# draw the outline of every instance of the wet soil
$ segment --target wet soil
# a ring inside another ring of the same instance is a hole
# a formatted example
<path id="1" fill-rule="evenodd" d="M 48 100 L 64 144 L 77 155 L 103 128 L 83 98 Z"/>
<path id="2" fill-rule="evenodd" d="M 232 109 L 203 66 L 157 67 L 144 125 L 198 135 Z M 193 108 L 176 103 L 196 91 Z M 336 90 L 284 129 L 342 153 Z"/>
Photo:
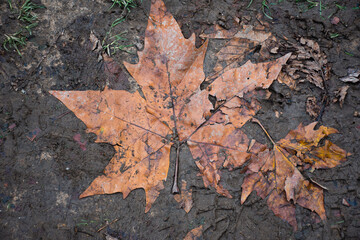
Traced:
<path id="1" fill-rule="evenodd" d="M 197 173 L 197 168 L 187 147 L 182 148 L 180 154 L 180 179 L 185 179 L 193 191 L 194 206 L 188 215 L 180 208 L 170 193 L 174 168 L 174 154 L 171 155 L 171 165 L 165 187 L 149 212 L 144 214 L 145 196 L 143 190 L 135 190 L 124 200 L 121 194 L 95 196 L 79 200 L 78 196 L 104 168 L 114 153 L 112 145 L 95 143 L 96 136 L 85 132 L 86 126 L 60 102 L 49 94 L 48 90 L 76 90 L 103 89 L 108 82 L 118 89 L 131 89 L 132 82 L 114 83 L 106 77 L 102 60 L 98 62 L 98 53 L 92 51 L 89 37 L 91 30 L 102 40 L 105 36 L 112 22 L 121 15 L 126 15 L 126 21 L 114 30 L 118 33 L 126 31 L 124 45 L 131 44 L 135 45 L 117 53 L 112 57 L 120 63 L 126 61 L 135 63 L 137 59 L 136 51 L 142 48 L 150 4 L 150 0 L 144 0 L 129 12 L 116 8 L 109 10 L 110 1 L 100 0 L 93 1 L 75 0 L 58 1 L 40 0 L 46 8 L 36 10 L 39 22 L 26 46 L 21 49 L 22 57 L 11 51 L 0 50 L 0 209 L 0 239 L 104 239 L 106 234 L 121 239 L 183 239 L 188 231 L 200 225 L 204 227 L 203 239 L 360 239 L 360 165 L 360 117 L 353 112 L 360 112 L 360 84 L 343 83 L 338 79 L 346 75 L 348 68 L 360 69 L 360 17 L 359 2 L 355 0 L 340 2 L 346 9 L 339 8 L 333 1 L 321 1 L 325 7 L 320 14 L 319 6 L 309 9 L 307 1 L 270 1 L 271 20 L 262 13 L 261 1 L 255 0 L 248 9 L 248 1 L 173 0 L 164 2 L 180 25 L 185 37 L 196 34 L 198 47 L 203 41 L 198 35 L 215 23 L 225 25 L 236 17 L 250 24 L 257 22 L 256 16 L 260 13 L 262 21 L 268 23 L 271 31 L 276 37 L 296 42 L 302 36 L 316 41 L 327 56 L 331 67 L 331 77 L 326 83 L 330 99 L 334 98 L 334 91 L 341 86 L 349 85 L 348 93 L 342 108 L 331 100 L 323 114 L 321 124 L 338 129 L 340 133 L 329 137 L 332 141 L 352 154 L 345 163 L 337 167 L 313 172 L 311 176 L 328 189 L 324 193 L 327 221 L 321 221 L 315 213 L 300 207 L 296 209 L 299 230 L 295 233 L 290 225 L 274 215 L 267 207 L 266 203 L 253 192 L 244 205 L 239 204 L 243 175 L 239 170 L 223 172 L 222 183 L 235 198 L 229 200 L 217 194 L 214 189 L 206 189 Z M 271 86 L 272 98 L 262 101 L 262 108 L 257 115 L 274 139 L 279 140 L 300 123 L 308 124 L 314 120 L 305 111 L 306 98 L 313 95 L 320 101 L 324 91 L 307 82 L 299 84 L 296 92 L 276 82 Z M 5 1 L 1 1 L 0 36 L 14 32 L 19 25 Z M 268 141 L 260 128 L 248 122 L 243 128 L 250 138 L 254 138 L 263 143 Z M 208 75 L 213 67 L 212 55 L 223 42 L 211 39 L 204 69 Z M 98 228 L 115 219 L 119 219 L 98 233 Z M 337 25 L 330 23 L 334 15 L 341 20 Z M 73 139 L 78 133 L 81 138 L 82 145 Z M 276 111 L 281 112 L 280 116 L 275 116 Z M 125 71 L 125 79 L 130 78 Z"/>

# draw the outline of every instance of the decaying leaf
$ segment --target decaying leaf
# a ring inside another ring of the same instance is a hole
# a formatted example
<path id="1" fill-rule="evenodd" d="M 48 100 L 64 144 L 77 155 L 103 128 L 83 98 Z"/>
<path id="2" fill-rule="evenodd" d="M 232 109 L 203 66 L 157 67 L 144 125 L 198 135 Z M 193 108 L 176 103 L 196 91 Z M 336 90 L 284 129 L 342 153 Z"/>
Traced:
<path id="1" fill-rule="evenodd" d="M 200 238 L 202 234 L 203 228 L 202 224 L 201 226 L 198 227 L 193 229 L 189 232 L 187 234 L 184 239 L 185 240 L 195 240 Z"/>
<path id="2" fill-rule="evenodd" d="M 204 38 L 221 39 L 247 39 L 251 41 L 258 42 L 263 42 L 270 37 L 271 37 L 271 33 L 254 29 L 254 27 L 250 25 L 247 25 L 239 26 L 239 28 L 224 29 L 218 25 L 214 25 L 207 31 L 210 33 L 206 33 L 200 34 L 200 37 Z"/>
<path id="3" fill-rule="evenodd" d="M 98 50 L 99 45 L 101 48 L 101 45 L 99 39 L 98 39 L 93 31 L 92 32 L 91 30 L 89 39 L 91 44 L 90 47 L 91 51 Z"/>
<path id="4" fill-rule="evenodd" d="M 355 69 L 351 68 L 349 69 L 348 70 L 348 75 L 345 77 L 340 78 L 341 81 L 345 82 L 356 83 L 360 81 L 360 69 Z"/>
<path id="5" fill-rule="evenodd" d="M 347 91 L 349 88 L 349 86 L 343 86 L 341 87 L 337 90 L 333 93 L 335 93 L 335 97 L 333 101 L 334 103 L 339 102 L 341 109 L 345 100 L 346 94 L 347 96 Z"/>
<path id="6" fill-rule="evenodd" d="M 307 98 L 306 103 L 306 111 L 311 117 L 315 119 L 319 116 L 321 108 L 320 107 L 317 102 L 317 101 L 316 97 L 312 96 L 311 96 Z"/>
<path id="7" fill-rule="evenodd" d="M 210 81 L 211 85 L 204 91 L 199 88 L 204 79 L 203 63 L 207 45 L 207 41 L 199 48 L 195 48 L 195 35 L 185 40 L 176 21 L 166 9 L 163 1 L 157 0 L 152 3 L 145 38 L 144 50 L 138 53 L 140 61 L 136 64 L 124 63 L 125 67 L 141 88 L 142 95 L 138 92 L 132 93 L 122 90 L 115 90 L 107 87 L 102 91 L 51 91 L 50 93 L 61 101 L 85 123 L 88 131 L 97 134 L 96 142 L 105 142 L 113 145 L 116 153 L 104 171 L 104 175 L 97 177 L 80 197 L 85 197 L 98 194 L 108 194 L 122 192 L 125 199 L 133 189 L 144 188 L 146 196 L 146 204 L 145 213 L 149 210 L 163 188 L 163 182 L 168 176 L 170 148 L 177 148 L 176 169 L 179 158 L 179 150 L 182 144 L 187 144 L 198 167 L 206 187 L 211 186 L 219 193 L 230 198 L 230 193 L 220 184 L 221 174 L 220 169 L 240 166 L 252 156 L 247 150 L 250 141 L 239 128 L 257 112 L 260 107 L 255 98 L 245 99 L 243 97 L 258 88 L 267 89 L 277 77 L 282 67 L 290 56 L 289 54 L 270 62 L 254 64 L 249 61 L 242 66 L 234 68 L 226 68 Z M 177 192 L 177 174 L 175 172 L 173 192 Z M 215 104 L 208 99 L 210 95 L 217 100 Z"/>
<path id="8" fill-rule="evenodd" d="M 190 210 L 191 210 L 193 202 L 192 197 L 192 189 L 188 190 L 186 186 L 187 184 L 185 180 L 182 180 L 181 187 L 181 193 L 176 195 L 174 195 L 174 199 L 180 204 L 180 207 L 184 209 L 187 214 Z"/>
<path id="9" fill-rule="evenodd" d="M 330 68 L 327 63 L 327 59 L 325 54 L 321 51 L 319 45 L 314 41 L 309 39 L 301 38 L 300 39 L 298 44 L 287 42 L 284 45 L 285 48 L 293 52 L 293 54 L 289 60 L 288 64 L 284 67 L 283 71 L 289 76 L 299 82 L 309 81 L 311 83 L 324 90 L 324 81 L 327 81 L 329 78 Z"/>
<path id="10" fill-rule="evenodd" d="M 291 130 L 285 138 L 275 143 L 272 149 L 263 146 L 261 151 L 256 154 L 250 161 L 248 167 L 247 174 L 242 185 L 242 190 L 241 201 L 243 204 L 252 191 L 256 191 L 258 196 L 267 200 L 268 205 L 275 215 L 287 221 L 297 230 L 297 225 L 295 215 L 295 203 L 316 212 L 323 220 L 326 219 L 323 196 L 323 189 L 319 185 L 303 176 L 304 169 L 332 168 L 344 162 L 349 154 L 344 150 L 327 140 L 323 145 L 319 142 L 325 137 L 338 131 L 332 128 L 321 126 L 315 131 L 316 121 L 306 126 L 299 125 L 297 129 Z M 262 125 L 256 119 L 255 121 Z"/>
<path id="11" fill-rule="evenodd" d="M 277 80 L 280 83 L 287 85 L 291 90 L 295 90 L 297 85 L 295 80 L 286 73 L 282 71 L 282 73 L 281 71 Z"/>
<path id="12" fill-rule="evenodd" d="M 204 33 L 200 35 L 200 37 L 214 39 L 230 39 L 220 51 L 216 55 L 217 59 L 217 63 L 214 68 L 215 72 L 219 71 L 225 67 L 229 65 L 236 66 L 236 62 L 242 62 L 245 58 L 245 57 L 255 53 L 258 47 L 260 48 L 260 52 L 262 56 L 262 60 L 266 60 L 270 57 L 268 52 L 274 51 L 274 48 L 268 49 L 272 42 L 276 40 L 274 36 L 269 32 L 262 30 L 257 29 L 250 25 L 243 25 L 234 27 L 227 30 L 217 25 L 215 25 L 208 29 L 208 33 Z"/>

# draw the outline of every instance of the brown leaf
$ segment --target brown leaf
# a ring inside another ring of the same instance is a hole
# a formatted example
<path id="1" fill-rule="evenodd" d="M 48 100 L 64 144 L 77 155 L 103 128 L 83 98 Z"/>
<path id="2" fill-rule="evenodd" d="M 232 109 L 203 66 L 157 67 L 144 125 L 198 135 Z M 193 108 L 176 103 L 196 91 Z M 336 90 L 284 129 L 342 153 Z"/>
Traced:
<path id="1" fill-rule="evenodd" d="M 317 101 L 316 97 L 312 96 L 310 97 L 308 97 L 306 101 L 306 111 L 311 117 L 315 119 L 319 116 L 321 108 L 320 107 L 317 102 Z"/>
<path id="2" fill-rule="evenodd" d="M 176 195 L 174 195 L 174 199 L 180 204 L 180 207 L 184 209 L 187 214 L 190 210 L 191 210 L 193 202 L 192 197 L 192 189 L 188 190 L 186 187 L 187 184 L 185 180 L 182 180 L 181 189 L 181 193 Z"/>
<path id="3" fill-rule="evenodd" d="M 313 84 L 322 89 L 324 89 L 324 81 L 327 81 L 329 78 L 330 67 L 327 63 L 327 59 L 325 54 L 321 51 L 318 43 L 310 39 L 300 38 L 298 43 L 294 43 L 286 42 L 283 46 L 287 49 L 293 49 L 293 54 L 283 71 L 290 77 L 299 82 L 308 81 Z"/>
<path id="4" fill-rule="evenodd" d="M 242 185 L 242 190 L 241 203 L 244 203 L 252 191 L 256 191 L 259 196 L 264 199 L 267 198 L 267 203 L 269 207 L 276 215 L 290 223 L 296 231 L 297 227 L 295 215 L 295 203 L 316 212 L 323 220 L 326 218 L 324 204 L 322 188 L 306 179 L 301 172 L 302 166 L 308 164 L 313 168 L 332 168 L 344 162 L 349 154 L 326 139 L 324 146 L 319 146 L 320 140 L 329 135 L 337 132 L 335 129 L 321 126 L 317 130 L 313 130 L 317 122 L 314 122 L 304 127 L 301 123 L 296 130 L 291 130 L 285 138 L 275 143 L 273 149 L 264 148 L 264 150 L 256 154 L 256 157 L 252 157 L 248 166 L 247 174 Z"/>
<path id="5" fill-rule="evenodd" d="M 146 201 L 145 213 L 149 210 L 163 188 L 168 173 L 170 149 L 172 146 L 178 149 L 176 160 L 179 156 L 179 150 L 184 143 L 188 145 L 195 160 L 206 187 L 212 186 L 218 193 L 231 198 L 230 192 L 221 185 L 221 168 L 233 169 L 240 166 L 250 159 L 251 154 L 247 152 L 249 141 L 245 134 L 238 129 L 260 109 L 254 90 L 260 88 L 267 89 L 277 77 L 282 67 L 290 56 L 289 54 L 270 62 L 254 64 L 249 61 L 240 67 L 225 68 L 221 73 L 206 80 L 211 84 L 205 91 L 199 88 L 204 79 L 203 64 L 207 46 L 207 41 L 199 48 L 195 48 L 195 35 L 185 40 L 180 28 L 161 0 L 152 2 L 147 28 L 145 32 L 144 50 L 138 53 L 140 61 L 136 64 L 124 63 L 125 67 L 141 88 L 141 94 L 137 91 L 131 93 L 122 89 L 111 89 L 107 87 L 102 91 L 51 91 L 50 93 L 64 103 L 80 119 L 87 125 L 87 131 L 97 134 L 96 142 L 105 142 L 114 145 L 115 154 L 101 176 L 96 178 L 80 197 L 121 192 L 125 199 L 133 189 L 141 188 L 145 189 Z M 119 69 L 112 60 L 105 58 L 109 73 L 114 76 L 119 73 Z M 217 100 L 215 104 L 209 100 L 210 95 Z M 258 145 L 254 145 L 253 149 L 258 149 Z"/>
<path id="6" fill-rule="evenodd" d="M 264 31 L 256 30 L 254 32 L 254 27 L 250 25 L 243 25 L 242 27 L 238 28 L 232 28 L 228 30 L 223 28 L 218 25 L 214 25 L 209 29 L 207 33 L 200 34 L 200 37 L 204 38 L 221 39 L 228 39 L 232 38 L 237 39 L 246 39 L 252 41 L 259 42 L 263 42 L 271 36 L 271 33 L 269 33 Z"/>
<path id="7" fill-rule="evenodd" d="M 349 70 L 348 68 L 348 75 L 345 77 L 340 78 L 341 81 L 346 82 L 356 83 L 360 81 L 360 69 L 354 69 L 350 68 Z"/>
<path id="8" fill-rule="evenodd" d="M 333 93 L 335 93 L 335 97 L 333 101 L 335 104 L 335 102 L 339 102 L 341 108 L 342 108 L 345 98 L 347 94 L 347 90 L 349 89 L 349 86 L 343 86 L 341 87 L 337 90 Z"/>
<path id="9" fill-rule="evenodd" d="M 275 47 L 270 47 L 271 42 L 276 39 L 270 33 L 263 30 L 259 30 L 250 25 L 243 25 L 242 27 L 234 28 L 227 30 L 217 25 L 211 27 L 210 32 L 212 33 L 199 35 L 204 38 L 217 39 L 230 39 L 222 49 L 216 54 L 217 60 L 216 66 L 214 68 L 215 72 L 219 71 L 225 67 L 229 65 L 236 66 L 235 62 L 242 62 L 246 56 L 253 53 L 257 46 L 261 46 L 260 53 L 262 56 L 262 60 L 265 60 L 269 58 L 269 52 L 274 51 Z"/>
<path id="10" fill-rule="evenodd" d="M 101 44 L 99 40 L 96 36 L 92 30 L 90 33 L 89 39 L 91 44 L 90 47 L 91 51 L 98 50 L 99 47 L 101 47 Z"/>
<path id="11" fill-rule="evenodd" d="M 189 232 L 187 234 L 184 239 L 185 240 L 195 240 L 200 238 L 202 234 L 203 228 L 202 224 L 201 226 L 198 227 L 193 229 Z"/>
<path id="12" fill-rule="evenodd" d="M 295 80 L 286 73 L 284 72 L 280 72 L 279 76 L 277 80 L 280 83 L 286 84 L 291 90 L 295 90 L 296 89 L 296 85 L 297 85 Z"/>

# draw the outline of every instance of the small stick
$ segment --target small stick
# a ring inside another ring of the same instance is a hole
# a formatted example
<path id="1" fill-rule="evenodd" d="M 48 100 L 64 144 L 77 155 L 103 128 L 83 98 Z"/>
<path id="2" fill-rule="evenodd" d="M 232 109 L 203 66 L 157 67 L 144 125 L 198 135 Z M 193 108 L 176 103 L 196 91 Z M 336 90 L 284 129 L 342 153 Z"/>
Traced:
<path id="1" fill-rule="evenodd" d="M 258 124 L 262 129 L 270 140 L 274 146 L 275 148 L 276 144 L 273 140 L 269 134 L 263 126 L 258 119 L 254 118 L 252 118 L 252 122 L 254 122 Z"/>
<path id="2" fill-rule="evenodd" d="M 181 144 L 178 144 L 177 149 L 176 155 L 175 170 L 174 177 L 174 181 L 171 192 L 173 194 L 179 194 L 180 192 L 180 191 L 178 187 L 178 177 L 179 161 L 180 145 Z"/>
<path id="3" fill-rule="evenodd" d="M 328 190 L 328 188 L 327 188 L 314 180 L 309 176 L 307 176 L 310 180 L 311 181 L 320 187 L 326 190 Z"/>
<path id="4" fill-rule="evenodd" d="M 101 231 L 108 226 L 109 226 L 114 223 L 118 221 L 120 219 L 115 219 L 111 222 L 106 224 L 97 230 L 97 232 L 100 232 Z"/>
<path id="5" fill-rule="evenodd" d="M 65 112 L 61 114 L 60 115 L 55 117 L 51 117 L 50 119 L 54 122 L 54 121 L 59 119 L 72 112 L 73 111 L 67 111 L 69 112 Z"/>

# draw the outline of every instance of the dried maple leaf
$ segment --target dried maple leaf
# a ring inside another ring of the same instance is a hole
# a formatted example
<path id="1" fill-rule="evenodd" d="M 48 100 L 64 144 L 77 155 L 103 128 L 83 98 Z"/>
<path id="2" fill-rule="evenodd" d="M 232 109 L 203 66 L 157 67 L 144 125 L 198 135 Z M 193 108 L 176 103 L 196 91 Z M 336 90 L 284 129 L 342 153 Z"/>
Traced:
<path id="1" fill-rule="evenodd" d="M 300 38 L 299 43 L 295 43 L 287 42 L 284 45 L 285 48 L 294 52 L 289 61 L 285 68 L 284 66 L 283 72 L 290 77 L 300 82 L 308 81 L 313 84 L 322 89 L 324 89 L 324 81 L 327 81 L 329 79 L 330 67 L 327 61 L 326 55 L 321 51 L 318 43 L 310 39 Z"/>
<path id="2" fill-rule="evenodd" d="M 323 220 L 326 219 L 323 196 L 323 190 L 319 184 L 303 176 L 303 169 L 310 168 L 314 169 L 321 168 L 332 168 L 344 162 L 349 154 L 344 150 L 327 140 L 326 139 L 324 145 L 319 144 L 322 139 L 330 134 L 337 133 L 337 129 L 320 126 L 318 130 L 313 130 L 318 122 L 314 122 L 304 127 L 301 123 L 296 130 L 291 130 L 285 138 L 277 142 L 273 142 L 273 149 L 269 149 L 263 146 L 261 151 L 256 154 L 251 160 L 248 166 L 247 174 L 242 185 L 242 190 L 241 203 L 244 203 L 251 192 L 255 190 L 260 197 L 264 199 L 267 198 L 267 203 L 270 209 L 279 217 L 287 221 L 297 230 L 297 225 L 295 215 L 295 203 L 316 212 Z M 261 126 L 260 122 L 254 119 Z M 262 127 L 267 134 L 266 130 Z"/>
<path id="3" fill-rule="evenodd" d="M 133 189 L 144 188 L 146 196 L 146 204 L 145 213 L 149 210 L 163 188 L 163 182 L 168 176 L 170 148 L 174 146 L 177 150 L 173 192 L 178 192 L 177 176 L 180 146 L 184 144 L 188 145 L 199 169 L 205 185 L 214 187 L 218 193 L 231 198 L 230 194 L 220 183 L 220 169 L 224 167 L 229 168 L 243 164 L 251 155 L 247 152 L 248 138 L 239 128 L 259 110 L 256 99 L 252 98 L 249 102 L 242 97 L 257 88 L 268 88 L 277 77 L 290 55 L 290 53 L 272 62 L 254 64 L 249 61 L 239 68 L 225 69 L 211 84 L 208 90 L 201 90 L 200 86 L 204 79 L 203 65 L 207 42 L 199 48 L 195 48 L 195 35 L 185 40 L 176 21 L 166 9 L 162 1 L 158 0 L 152 3 L 145 38 L 144 50 L 138 53 L 140 61 L 136 64 L 124 63 L 125 67 L 141 88 L 142 95 L 138 92 L 132 93 L 119 89 L 115 90 L 106 88 L 102 91 L 51 91 L 50 93 L 60 100 L 86 124 L 88 132 L 97 134 L 96 142 L 104 142 L 112 144 L 116 152 L 102 175 L 96 178 L 80 197 L 85 197 L 98 194 L 107 194 L 122 192 L 124 199 Z M 219 100 L 215 107 L 209 99 L 209 94 Z"/>

